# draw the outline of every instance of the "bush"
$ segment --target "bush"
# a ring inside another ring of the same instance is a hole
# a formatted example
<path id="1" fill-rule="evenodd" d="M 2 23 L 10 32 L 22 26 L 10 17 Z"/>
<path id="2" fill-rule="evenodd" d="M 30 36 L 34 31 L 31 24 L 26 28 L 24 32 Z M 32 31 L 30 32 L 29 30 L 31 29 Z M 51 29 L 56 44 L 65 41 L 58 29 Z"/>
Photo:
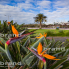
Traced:
<path id="1" fill-rule="evenodd" d="M 63 30 L 59 30 L 59 33 L 64 33 L 64 31 Z"/>
<path id="2" fill-rule="evenodd" d="M 51 31 L 47 31 L 46 34 L 47 32 L 47 36 L 53 36 L 54 33 Z"/>
<path id="3" fill-rule="evenodd" d="M 67 31 L 66 36 L 69 36 L 69 32 L 68 33 Z"/>
<path id="4" fill-rule="evenodd" d="M 63 37 L 64 35 L 65 34 L 63 30 L 59 30 L 59 33 L 56 35 L 58 36 L 62 35 Z"/>

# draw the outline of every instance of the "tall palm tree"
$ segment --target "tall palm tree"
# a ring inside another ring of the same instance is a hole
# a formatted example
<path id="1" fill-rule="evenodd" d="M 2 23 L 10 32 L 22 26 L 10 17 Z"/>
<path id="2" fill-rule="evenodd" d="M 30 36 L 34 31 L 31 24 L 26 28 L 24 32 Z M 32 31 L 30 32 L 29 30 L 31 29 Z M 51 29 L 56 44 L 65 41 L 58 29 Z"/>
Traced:
<path id="1" fill-rule="evenodd" d="M 41 14 L 37 14 L 35 18 L 34 16 L 35 22 L 40 23 L 40 30 L 42 27 L 42 23 L 48 21 L 46 19 L 47 17 L 40 13 Z"/>

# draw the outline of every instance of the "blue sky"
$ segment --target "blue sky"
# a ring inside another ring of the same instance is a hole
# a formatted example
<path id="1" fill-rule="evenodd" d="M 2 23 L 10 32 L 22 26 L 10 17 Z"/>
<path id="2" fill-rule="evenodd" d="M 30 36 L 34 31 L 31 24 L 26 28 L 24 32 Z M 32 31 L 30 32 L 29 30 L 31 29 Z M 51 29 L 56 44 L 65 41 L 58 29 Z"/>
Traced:
<path id="1" fill-rule="evenodd" d="M 47 15 L 47 20 L 46 24 L 53 24 L 55 22 L 62 22 L 60 21 L 65 22 L 67 22 L 69 19 L 69 0 L 0 0 L 0 19 L 1 21 L 6 20 L 11 21 L 11 20 L 15 20 L 13 21 L 16 22 L 19 24 L 26 23 L 26 24 L 30 23 L 34 23 L 34 21 L 33 17 L 34 17 L 39 13 L 43 13 L 46 17 Z M 8 16 L 9 16 L 9 20 L 8 20 Z"/>

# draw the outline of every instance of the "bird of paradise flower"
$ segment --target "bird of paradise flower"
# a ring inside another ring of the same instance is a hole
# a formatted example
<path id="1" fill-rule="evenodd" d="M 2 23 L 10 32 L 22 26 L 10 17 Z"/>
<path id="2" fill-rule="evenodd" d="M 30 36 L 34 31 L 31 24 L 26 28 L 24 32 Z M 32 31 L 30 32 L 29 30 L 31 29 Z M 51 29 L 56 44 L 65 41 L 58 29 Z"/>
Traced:
<path id="1" fill-rule="evenodd" d="M 44 36 L 46 39 L 52 39 L 53 38 L 47 37 L 47 33 L 46 34 L 45 33 L 43 35 L 40 33 L 40 36 L 35 38 L 40 38 Z M 47 38 L 46 37 L 47 37 Z"/>
<path id="2" fill-rule="evenodd" d="M 47 32 L 45 35 L 45 32 L 43 36 L 40 32 L 40 36 L 35 38 L 40 38 L 44 36 L 45 38 L 47 36 Z"/>
<path id="3" fill-rule="evenodd" d="M 11 25 L 13 34 L 17 35 L 15 36 L 17 37 L 11 38 L 5 43 L 8 45 L 20 40 L 33 33 L 33 32 L 25 34 L 19 36 L 19 33 L 14 26 L 15 25 Z"/>
<path id="4" fill-rule="evenodd" d="M 19 34 L 15 27 L 13 26 L 15 25 L 11 25 L 13 34 L 17 35 L 15 36 L 18 37 L 18 33 Z M 12 23 L 8 22 L 7 22 L 8 26 Z"/>
<path id="5" fill-rule="evenodd" d="M 36 55 L 38 58 L 44 62 L 45 68 L 44 69 L 46 69 L 46 60 L 44 59 L 46 58 L 51 60 L 60 60 L 60 59 L 56 59 L 57 58 L 48 54 L 45 54 L 45 52 L 48 50 L 46 50 L 42 52 L 42 44 L 40 42 L 37 48 L 37 50 L 34 47 L 33 50 L 28 47 L 27 47 L 33 54 Z M 44 58 L 45 57 L 45 58 Z"/>
<path id="6" fill-rule="evenodd" d="M 33 32 L 25 34 L 18 36 L 18 33 L 18 32 L 14 26 L 15 25 L 11 25 L 12 27 L 12 32 L 17 35 L 16 37 L 11 38 L 7 41 L 6 41 L 5 45 L 5 49 L 8 57 L 11 62 L 13 62 L 12 57 L 11 59 L 11 55 L 9 51 L 8 46 L 13 43 L 15 43 L 15 42 L 20 40 L 33 33 Z"/>

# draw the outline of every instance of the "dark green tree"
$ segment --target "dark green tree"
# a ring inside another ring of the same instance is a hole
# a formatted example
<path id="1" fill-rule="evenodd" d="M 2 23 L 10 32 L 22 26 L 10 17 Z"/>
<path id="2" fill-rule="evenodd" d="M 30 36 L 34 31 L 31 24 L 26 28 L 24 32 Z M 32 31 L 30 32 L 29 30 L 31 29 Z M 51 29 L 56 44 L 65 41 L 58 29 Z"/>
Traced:
<path id="1" fill-rule="evenodd" d="M 37 14 L 35 18 L 34 16 L 35 22 L 40 23 L 40 30 L 42 27 L 42 23 L 48 21 L 46 20 L 47 16 L 44 16 L 44 15 L 40 13 L 41 14 Z"/>

